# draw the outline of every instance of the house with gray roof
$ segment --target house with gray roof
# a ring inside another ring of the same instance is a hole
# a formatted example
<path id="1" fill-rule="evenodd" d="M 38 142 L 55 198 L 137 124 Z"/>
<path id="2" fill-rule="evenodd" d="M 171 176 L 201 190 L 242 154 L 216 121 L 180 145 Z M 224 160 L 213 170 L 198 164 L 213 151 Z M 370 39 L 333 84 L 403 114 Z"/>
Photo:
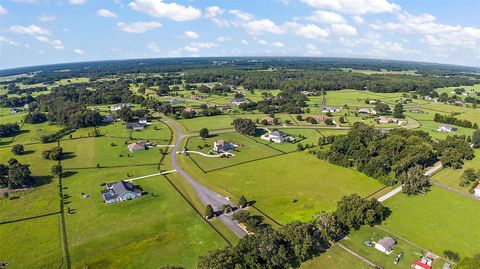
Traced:
<path id="1" fill-rule="evenodd" d="M 390 254 L 393 250 L 393 249 L 396 244 L 395 240 L 390 237 L 385 237 L 376 242 L 375 245 L 375 249 L 376 249 L 383 252 L 387 254 Z"/>
<path id="2" fill-rule="evenodd" d="M 112 183 L 108 183 L 105 185 L 106 189 L 101 192 L 102 197 L 104 201 L 104 203 L 108 204 L 125 201 L 137 198 L 141 196 L 141 190 L 133 185 L 130 181 L 117 181 Z"/>

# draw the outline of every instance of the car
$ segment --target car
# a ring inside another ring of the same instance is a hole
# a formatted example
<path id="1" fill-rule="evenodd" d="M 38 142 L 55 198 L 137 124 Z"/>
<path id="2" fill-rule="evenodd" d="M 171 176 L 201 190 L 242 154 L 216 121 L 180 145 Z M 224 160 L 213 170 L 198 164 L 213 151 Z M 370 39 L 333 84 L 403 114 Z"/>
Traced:
<path id="1" fill-rule="evenodd" d="M 374 245 L 373 242 L 366 240 L 365 242 L 364 240 L 364 245 L 369 246 L 367 247 L 372 247 Z"/>
<path id="2" fill-rule="evenodd" d="M 398 264 L 401 258 L 403 257 L 404 253 L 402 252 L 400 252 L 396 257 L 394 261 L 394 264 Z"/>

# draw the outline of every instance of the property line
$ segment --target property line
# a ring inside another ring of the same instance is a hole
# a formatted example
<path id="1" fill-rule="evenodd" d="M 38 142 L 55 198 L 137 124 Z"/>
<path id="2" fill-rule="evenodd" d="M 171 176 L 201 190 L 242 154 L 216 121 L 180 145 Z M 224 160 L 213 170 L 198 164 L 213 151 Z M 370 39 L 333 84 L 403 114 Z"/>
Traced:
<path id="1" fill-rule="evenodd" d="M 382 267 L 372 262 L 366 258 L 355 252 L 344 245 L 342 243 L 338 242 L 336 244 L 349 253 L 358 258 L 362 260 L 366 263 L 370 265 L 375 268 L 379 269 L 383 269 Z"/>
<path id="2" fill-rule="evenodd" d="M 284 225 L 280 223 L 261 210 L 257 207 L 253 205 L 251 207 L 255 209 L 266 217 L 270 220 L 276 224 L 280 226 L 284 226 Z"/>
<path id="3" fill-rule="evenodd" d="M 36 219 L 49 216 L 55 215 L 61 213 L 60 211 L 55 211 L 57 212 L 54 212 L 38 215 L 35 216 L 18 219 L 5 221 L 0 222 L 0 225 L 8 224 L 13 223 L 25 221 Z"/>
<path id="4" fill-rule="evenodd" d="M 176 172 L 175 168 L 174 170 L 164 171 L 165 172 L 156 173 L 148 175 L 138 177 L 129 179 L 124 180 L 126 181 L 130 181 L 130 182 L 141 179 L 157 176 L 162 175 L 166 175 L 171 173 Z"/>
<path id="5" fill-rule="evenodd" d="M 71 269 L 71 259 L 68 244 L 68 239 L 67 235 L 66 222 L 64 208 L 64 203 L 63 182 L 62 173 L 60 173 L 58 177 L 59 181 L 58 187 L 59 185 L 60 215 L 61 235 L 63 246 L 64 256 L 65 254 L 66 265 L 67 269 Z M 57 146 L 60 147 L 60 141 L 57 141 Z M 61 160 L 59 160 L 57 165 L 61 165 Z"/>
<path id="6" fill-rule="evenodd" d="M 297 151 L 293 151 L 291 152 L 290 152 L 282 154 L 282 153 L 270 156 L 268 156 L 256 159 L 246 161 L 235 164 L 230 165 L 206 171 L 205 173 L 208 173 L 224 169 L 230 168 L 236 166 L 245 164 L 253 162 L 267 159 L 275 157 L 281 156 L 295 152 Z"/>

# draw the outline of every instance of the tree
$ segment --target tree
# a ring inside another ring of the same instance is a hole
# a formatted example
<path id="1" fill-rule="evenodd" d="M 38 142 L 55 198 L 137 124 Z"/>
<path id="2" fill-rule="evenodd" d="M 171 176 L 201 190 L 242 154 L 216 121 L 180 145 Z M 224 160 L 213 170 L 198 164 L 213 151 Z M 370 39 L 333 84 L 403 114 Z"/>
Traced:
<path id="1" fill-rule="evenodd" d="M 390 108 L 387 104 L 383 103 L 377 103 L 375 106 L 375 110 L 380 114 L 386 114 L 390 112 Z"/>
<path id="2" fill-rule="evenodd" d="M 22 164 L 17 161 L 18 160 L 12 159 L 9 161 L 8 172 L 8 187 L 12 189 L 19 188 L 24 186 L 28 186 L 32 184 L 31 172 L 28 164 Z"/>
<path id="3" fill-rule="evenodd" d="M 22 155 L 24 152 L 24 146 L 20 144 L 15 144 L 17 145 L 12 146 L 11 152 L 15 155 Z"/>
<path id="4" fill-rule="evenodd" d="M 118 117 L 125 122 L 129 122 L 133 120 L 134 114 L 134 113 L 130 107 L 122 107 L 121 109 L 116 112 Z"/>
<path id="5" fill-rule="evenodd" d="M 289 223 L 281 228 L 280 233 L 290 242 L 290 246 L 293 250 L 293 254 L 300 261 L 304 261 L 309 259 L 320 252 L 322 249 L 326 249 L 328 247 L 328 243 L 322 238 L 320 233 L 316 227 L 311 223 L 304 223 L 297 221 Z"/>
<path id="6" fill-rule="evenodd" d="M 237 259 L 234 252 L 232 248 L 226 248 L 221 250 L 213 250 L 204 255 L 200 256 L 197 265 L 197 269 L 234 269 L 237 262 Z"/>
<path id="7" fill-rule="evenodd" d="M 472 141 L 471 141 L 473 145 L 474 148 L 480 148 L 480 129 L 477 129 L 473 132 L 472 137 Z"/>
<path id="8" fill-rule="evenodd" d="M 480 252 L 472 257 L 465 257 L 461 259 L 456 268 L 459 269 L 480 269 Z"/>
<path id="9" fill-rule="evenodd" d="M 460 260 L 460 256 L 459 253 L 455 252 L 451 250 L 445 250 L 443 253 L 445 257 L 454 262 L 458 262 Z"/>
<path id="10" fill-rule="evenodd" d="M 237 118 L 233 120 L 233 125 L 236 131 L 242 134 L 247 135 L 254 135 L 256 131 L 256 126 L 254 121 L 250 119 Z"/>
<path id="11" fill-rule="evenodd" d="M 395 105 L 393 112 L 393 117 L 398 118 L 403 118 L 405 117 L 403 113 L 404 112 L 404 108 L 402 104 L 399 103 Z"/>
<path id="12" fill-rule="evenodd" d="M 427 192 L 430 188 L 430 182 L 429 177 L 424 174 L 423 170 L 420 166 L 416 165 L 416 166 L 412 167 L 406 171 L 402 172 L 398 177 L 399 181 L 403 184 L 403 189 L 402 187 L 403 192 L 410 195 L 421 194 Z"/>
<path id="13" fill-rule="evenodd" d="M 199 133 L 200 137 L 204 139 L 208 138 L 209 136 L 209 130 L 206 128 L 202 128 Z"/>
<path id="14" fill-rule="evenodd" d="M 63 149 L 60 147 L 55 147 L 49 150 L 46 150 L 42 152 L 42 155 L 44 159 L 57 160 L 57 161 L 62 159 L 63 153 Z"/>
<path id="15" fill-rule="evenodd" d="M 52 175 L 61 177 L 63 170 L 63 166 L 62 168 L 61 164 L 56 164 L 51 167 L 51 171 Z"/>
<path id="16" fill-rule="evenodd" d="M 242 195 L 241 197 L 240 195 L 239 202 L 239 206 L 242 208 L 246 208 L 244 207 L 248 206 L 248 202 L 244 195 Z"/>
<path id="17" fill-rule="evenodd" d="M 341 224 L 348 229 L 358 229 L 362 225 L 366 224 L 370 225 L 374 225 L 380 223 L 384 217 L 384 213 L 385 209 L 381 203 L 374 199 L 369 200 L 362 198 L 357 194 L 353 194 L 351 195 L 342 197 L 342 198 L 337 204 L 337 209 L 335 212 L 336 217 Z"/>
<path id="18" fill-rule="evenodd" d="M 342 237 L 344 232 L 334 213 L 324 212 L 320 212 L 316 217 L 314 223 L 318 229 L 321 233 L 323 238 L 329 242 L 337 241 L 338 240 Z"/>
<path id="19" fill-rule="evenodd" d="M 35 112 L 37 111 L 29 113 L 28 114 L 24 116 L 23 121 L 26 123 L 35 124 L 42 123 L 48 120 L 46 114 L 39 112 Z"/>
<path id="20" fill-rule="evenodd" d="M 208 206 L 207 204 L 204 215 L 206 219 L 209 219 L 214 217 L 214 212 L 213 207 L 209 204 Z"/>

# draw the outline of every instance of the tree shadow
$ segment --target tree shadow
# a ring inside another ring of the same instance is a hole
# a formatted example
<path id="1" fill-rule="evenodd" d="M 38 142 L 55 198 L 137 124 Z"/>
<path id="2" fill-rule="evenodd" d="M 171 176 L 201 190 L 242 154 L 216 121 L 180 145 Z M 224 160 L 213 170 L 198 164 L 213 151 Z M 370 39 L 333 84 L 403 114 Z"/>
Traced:
<path id="1" fill-rule="evenodd" d="M 64 179 L 72 176 L 78 173 L 79 172 L 73 171 L 67 171 L 62 173 L 62 178 L 64 178 Z"/>
<path id="2" fill-rule="evenodd" d="M 392 211 L 389 207 L 385 207 L 383 214 L 383 216 L 384 220 L 388 218 L 392 213 Z"/>
<path id="3" fill-rule="evenodd" d="M 260 128 L 256 128 L 255 132 L 254 137 L 260 137 L 268 132 L 264 129 Z"/>
<path id="4" fill-rule="evenodd" d="M 66 160 L 75 158 L 77 156 L 72 152 L 64 152 L 62 155 L 62 160 Z"/>
<path id="5" fill-rule="evenodd" d="M 35 150 L 28 150 L 26 151 L 25 151 L 21 154 L 23 155 L 27 155 L 35 153 Z"/>
<path id="6" fill-rule="evenodd" d="M 48 184 L 52 182 L 53 176 L 48 175 L 46 176 L 33 176 L 33 182 L 34 182 L 33 186 L 36 187 L 43 185 Z"/>

